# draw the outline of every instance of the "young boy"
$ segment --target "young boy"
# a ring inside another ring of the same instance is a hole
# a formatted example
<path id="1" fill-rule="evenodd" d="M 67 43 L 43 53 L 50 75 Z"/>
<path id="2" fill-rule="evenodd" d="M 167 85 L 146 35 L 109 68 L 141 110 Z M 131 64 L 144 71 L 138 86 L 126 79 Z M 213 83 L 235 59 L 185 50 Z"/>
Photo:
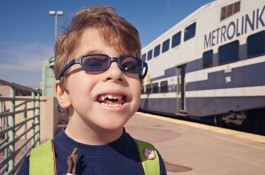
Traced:
<path id="1" fill-rule="evenodd" d="M 139 107 L 142 81 L 147 72 L 147 64 L 140 59 L 141 53 L 141 46 L 138 31 L 133 26 L 120 16 L 117 16 L 113 8 L 106 6 L 95 6 L 82 9 L 75 15 L 69 28 L 57 38 L 55 46 L 55 65 L 54 70 L 57 81 L 55 85 L 56 95 L 59 103 L 69 118 L 69 122 L 65 130 L 59 133 L 53 140 L 55 160 L 55 168 L 58 175 L 69 173 L 81 175 L 144 175 L 145 171 L 142 165 L 141 156 L 135 140 L 125 131 L 124 126 L 127 121 L 132 117 Z M 30 164 L 30 158 L 27 158 L 17 174 L 29 174 Z M 166 174 L 164 163 L 160 155 L 158 153 L 160 170 L 159 174 L 164 175 Z M 151 154 L 151 158 L 147 157 L 149 159 L 153 159 L 156 155 Z"/>

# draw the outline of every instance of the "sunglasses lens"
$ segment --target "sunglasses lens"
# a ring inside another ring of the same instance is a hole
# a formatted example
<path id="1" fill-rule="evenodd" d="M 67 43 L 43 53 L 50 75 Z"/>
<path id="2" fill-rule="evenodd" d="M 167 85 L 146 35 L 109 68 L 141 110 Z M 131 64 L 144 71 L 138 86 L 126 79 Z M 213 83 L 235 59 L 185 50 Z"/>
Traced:
<path id="1" fill-rule="evenodd" d="M 141 73 L 142 71 L 142 63 L 140 59 L 133 57 L 128 56 L 120 58 L 120 65 L 121 69 L 128 72 Z"/>
<path id="2" fill-rule="evenodd" d="M 82 63 L 84 70 L 89 71 L 100 71 L 107 70 L 109 66 L 109 58 L 107 56 L 101 55 L 89 55 L 91 56 L 86 56 L 82 58 Z"/>

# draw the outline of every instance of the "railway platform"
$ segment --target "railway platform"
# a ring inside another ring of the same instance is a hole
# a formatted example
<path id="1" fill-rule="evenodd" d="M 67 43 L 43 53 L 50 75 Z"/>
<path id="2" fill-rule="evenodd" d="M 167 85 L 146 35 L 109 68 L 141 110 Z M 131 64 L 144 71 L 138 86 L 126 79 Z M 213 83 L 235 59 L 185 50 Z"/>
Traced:
<path id="1" fill-rule="evenodd" d="M 155 145 L 164 159 L 167 169 L 169 175 L 250 175 L 265 175 L 265 137 L 263 136 L 252 134 L 216 127 L 173 119 L 150 114 L 137 112 L 126 125 L 125 128 L 133 137 L 147 141 Z"/>

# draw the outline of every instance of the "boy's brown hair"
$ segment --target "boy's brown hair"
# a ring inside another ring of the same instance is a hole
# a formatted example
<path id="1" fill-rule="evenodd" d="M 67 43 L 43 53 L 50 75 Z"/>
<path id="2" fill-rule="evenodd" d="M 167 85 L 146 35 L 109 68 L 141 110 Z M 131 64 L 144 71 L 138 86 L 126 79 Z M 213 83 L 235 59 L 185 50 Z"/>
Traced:
<path id="1" fill-rule="evenodd" d="M 140 58 L 141 54 L 141 45 L 139 35 L 137 29 L 123 18 L 117 15 L 115 11 L 112 7 L 106 6 L 91 6 L 82 9 L 76 13 L 69 28 L 64 31 L 56 40 L 55 47 L 55 63 L 54 70 L 55 76 L 58 81 L 59 77 L 59 73 L 68 62 L 72 59 L 72 55 L 74 51 L 78 45 L 78 41 L 82 35 L 85 29 L 90 28 L 98 29 L 107 44 L 112 45 L 119 51 L 125 54 L 131 54 Z"/>

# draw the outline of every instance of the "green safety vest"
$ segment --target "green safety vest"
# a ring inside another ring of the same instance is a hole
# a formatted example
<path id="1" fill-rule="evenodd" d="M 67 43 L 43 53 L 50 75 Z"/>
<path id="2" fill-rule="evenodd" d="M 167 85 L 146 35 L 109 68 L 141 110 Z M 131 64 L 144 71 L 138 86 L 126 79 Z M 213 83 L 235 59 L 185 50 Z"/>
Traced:
<path id="1" fill-rule="evenodd" d="M 30 156 L 30 175 L 56 175 L 56 164 L 54 150 L 53 142 L 50 140 L 32 149 Z M 152 144 L 142 141 L 134 139 L 137 145 L 140 158 L 145 174 L 146 175 L 160 175 L 160 168 L 159 157 L 156 150 Z M 150 156 L 147 155 L 150 153 Z"/>

